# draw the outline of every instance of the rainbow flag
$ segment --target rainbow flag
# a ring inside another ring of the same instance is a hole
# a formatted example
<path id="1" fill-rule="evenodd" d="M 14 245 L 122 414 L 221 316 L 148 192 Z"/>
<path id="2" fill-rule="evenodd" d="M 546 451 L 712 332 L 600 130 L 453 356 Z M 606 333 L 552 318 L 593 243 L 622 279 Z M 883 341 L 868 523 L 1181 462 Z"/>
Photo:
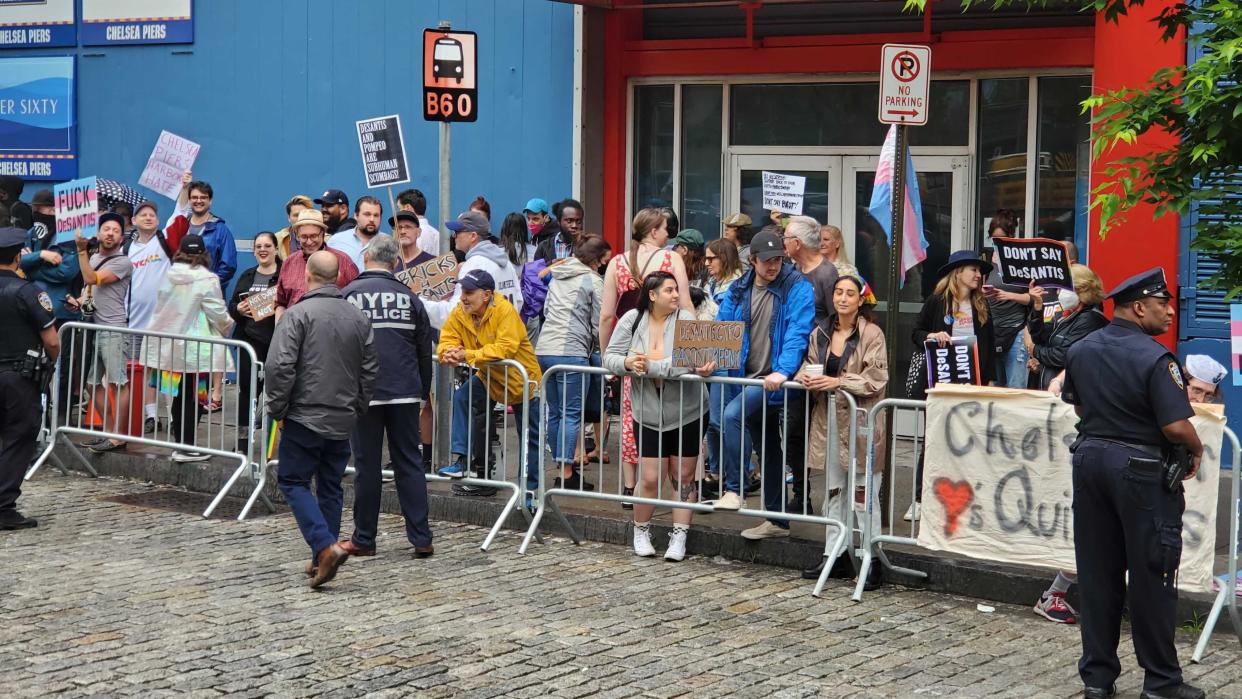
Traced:
<path id="1" fill-rule="evenodd" d="M 928 243 L 924 235 L 923 219 L 917 177 L 908 148 L 906 154 L 905 203 L 903 218 L 901 272 L 901 285 L 904 286 L 906 272 L 926 259 Z M 892 229 L 893 185 L 896 161 L 896 125 L 891 125 L 882 147 L 869 208 L 870 215 L 883 227 L 890 249 L 892 242 Z"/>
<path id="2" fill-rule="evenodd" d="M 1232 382 L 1234 386 L 1242 386 L 1242 302 L 1230 305 L 1230 326 L 1231 348 Z"/>

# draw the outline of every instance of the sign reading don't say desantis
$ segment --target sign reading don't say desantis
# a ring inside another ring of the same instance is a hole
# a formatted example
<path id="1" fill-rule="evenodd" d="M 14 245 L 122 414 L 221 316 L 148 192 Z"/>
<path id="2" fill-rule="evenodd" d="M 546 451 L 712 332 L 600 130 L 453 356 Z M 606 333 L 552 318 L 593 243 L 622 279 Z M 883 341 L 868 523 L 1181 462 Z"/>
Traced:
<path id="1" fill-rule="evenodd" d="M 424 29 L 423 87 L 423 114 L 426 121 L 455 122 L 473 122 L 477 120 L 477 35 L 473 32 Z"/>

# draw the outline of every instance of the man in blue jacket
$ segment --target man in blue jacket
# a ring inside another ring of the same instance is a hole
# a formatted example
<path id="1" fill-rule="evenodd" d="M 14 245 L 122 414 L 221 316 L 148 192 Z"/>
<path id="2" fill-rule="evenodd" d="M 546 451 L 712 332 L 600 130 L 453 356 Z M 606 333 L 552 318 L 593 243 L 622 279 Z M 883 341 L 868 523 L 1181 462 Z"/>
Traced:
<path id="1" fill-rule="evenodd" d="M 771 511 L 782 511 L 785 500 L 784 475 L 780 415 L 784 395 L 783 384 L 796 374 L 804 358 L 814 320 L 815 304 L 813 285 L 792 265 L 786 263 L 783 243 L 778 235 L 764 231 L 752 240 L 750 252 L 752 269 L 734 284 L 724 298 L 717 317 L 721 321 L 742 321 L 745 325 L 741 353 L 742 368 L 723 372 L 727 376 L 763 379 L 763 386 L 727 386 L 725 393 L 728 400 L 722 413 L 724 492 L 715 508 L 737 510 L 742 506 L 740 476 L 742 455 L 750 455 L 754 439 L 766 434 L 762 457 L 764 508 Z M 788 521 L 767 521 L 747 533 L 762 529 L 762 536 L 746 536 L 753 539 L 788 535 Z M 791 448 L 798 448 L 792 433 L 789 440 Z"/>
<path id="2" fill-rule="evenodd" d="M 79 263 L 74 240 L 55 245 L 55 218 L 50 189 L 35 194 L 32 201 L 33 224 L 28 233 L 25 247 L 32 251 L 20 256 L 20 266 L 27 279 L 46 291 L 53 305 L 53 313 L 57 329 L 68 322 L 81 320 L 78 308 L 66 305 L 66 299 L 75 283 L 80 288 L 81 283 Z M 62 355 L 64 359 L 58 385 L 59 409 L 62 425 L 70 407 L 71 386 L 76 386 L 78 381 L 71 381 L 71 373 L 79 370 L 84 360 L 83 335 L 76 336 L 76 347 L 63 347 Z"/>
<path id="3" fill-rule="evenodd" d="M 237 270 L 237 256 L 236 245 L 233 234 L 225 221 L 214 214 L 211 209 L 214 195 L 211 185 L 204 181 L 192 181 L 188 185 L 190 212 L 188 234 L 202 236 L 213 266 L 213 272 L 219 277 L 222 292 L 227 293 L 228 284 Z"/>
<path id="4" fill-rule="evenodd" d="M 399 500 L 406 523 L 406 534 L 418 558 L 433 555 L 432 535 L 428 522 L 428 496 L 422 460 L 419 420 L 420 405 L 430 398 L 432 354 L 430 324 L 422 302 L 406 285 L 396 279 L 391 271 L 401 258 L 397 244 L 390 236 L 377 235 L 362 253 L 366 270 L 343 290 L 343 295 L 370 319 L 379 361 L 378 381 L 368 408 L 354 427 L 352 443 L 356 469 L 353 536 L 340 546 L 353 556 L 375 555 L 381 492 L 382 439 L 387 432 Z"/>

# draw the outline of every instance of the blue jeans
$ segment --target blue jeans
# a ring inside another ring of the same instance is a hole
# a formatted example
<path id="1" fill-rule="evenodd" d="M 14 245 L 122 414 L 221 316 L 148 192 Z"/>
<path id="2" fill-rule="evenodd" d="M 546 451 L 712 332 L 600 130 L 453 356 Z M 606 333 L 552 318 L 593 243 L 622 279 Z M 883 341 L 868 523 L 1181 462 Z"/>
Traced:
<path id="1" fill-rule="evenodd" d="M 1023 339 L 1023 332 L 1019 331 L 1008 350 L 1001 355 L 1002 359 L 999 364 L 1004 373 L 1004 385 L 1010 388 L 1026 389 L 1028 381 L 1028 369 L 1027 365 L 1028 355 Z"/>
<path id="2" fill-rule="evenodd" d="M 578 437 L 581 428 L 586 375 L 576 371 L 556 371 L 546 383 L 544 397 L 549 407 L 546 431 L 546 440 L 554 460 L 560 464 L 573 463 Z M 554 365 L 588 366 L 588 357 L 550 356 L 539 356 L 539 364 L 545 374 Z"/>
<path id="3" fill-rule="evenodd" d="M 350 455 L 350 443 L 348 439 L 326 439 L 315 431 L 292 420 L 285 419 L 279 449 L 278 486 L 294 515 L 304 539 L 310 547 L 313 562 L 320 552 L 338 540 L 343 506 L 343 495 L 341 483 Z M 312 495 L 310 487 L 312 479 L 317 480 L 316 492 Z"/>
<path id="4" fill-rule="evenodd" d="M 733 396 L 726 404 L 721 419 L 721 428 L 724 433 L 724 453 L 722 457 L 724 476 L 724 490 L 741 495 L 740 473 L 742 456 L 751 454 L 754 438 L 764 437 L 764 447 L 761 451 L 764 498 L 764 508 L 773 511 L 782 511 L 785 499 L 784 472 L 780 427 L 780 406 L 767 404 L 767 396 L 760 385 L 740 387 L 730 386 L 725 389 L 726 397 Z M 788 522 L 773 522 L 783 528 L 788 528 Z"/>
<path id="5" fill-rule="evenodd" d="M 721 398 L 722 392 L 727 386 L 720 384 L 709 384 L 708 389 L 708 423 L 705 433 L 705 437 L 707 449 L 706 462 L 707 471 L 714 475 L 718 475 L 720 471 L 721 455 L 721 413 L 723 409 Z M 745 472 L 749 476 L 754 470 L 755 466 L 752 459 L 746 458 Z"/>
<path id="6" fill-rule="evenodd" d="M 455 391 L 453 397 L 453 415 L 450 444 L 452 454 L 465 457 L 473 452 L 476 461 L 486 466 L 490 460 L 487 454 L 488 447 L 483 428 L 492 402 L 481 379 L 476 374 Z M 521 402 L 512 405 L 517 425 L 526 424 L 526 442 L 527 446 L 526 467 L 527 490 L 537 490 L 539 483 L 539 457 L 538 440 L 540 408 L 538 398 L 532 397 L 529 401 L 529 414 L 523 416 Z"/>

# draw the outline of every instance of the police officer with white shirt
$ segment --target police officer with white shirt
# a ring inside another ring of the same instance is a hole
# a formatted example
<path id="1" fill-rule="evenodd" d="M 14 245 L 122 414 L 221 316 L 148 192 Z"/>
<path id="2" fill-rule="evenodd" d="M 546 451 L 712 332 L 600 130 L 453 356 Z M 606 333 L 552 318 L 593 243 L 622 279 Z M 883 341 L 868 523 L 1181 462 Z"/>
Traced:
<path id="1" fill-rule="evenodd" d="M 391 272 L 401 258 L 397 244 L 390 236 L 375 236 L 364 253 L 365 270 L 343 290 L 343 295 L 371 320 L 379 363 L 378 381 L 367 413 L 358 420 L 352 440 L 356 472 L 353 536 L 340 545 L 353 556 L 374 556 L 381 494 L 381 453 L 383 437 L 386 431 L 399 500 L 406 523 L 406 534 L 418 558 L 433 555 L 432 536 L 428 521 L 428 497 L 422 460 L 419 421 L 420 403 L 428 400 L 431 383 L 432 350 L 429 319 L 421 300 Z"/>

